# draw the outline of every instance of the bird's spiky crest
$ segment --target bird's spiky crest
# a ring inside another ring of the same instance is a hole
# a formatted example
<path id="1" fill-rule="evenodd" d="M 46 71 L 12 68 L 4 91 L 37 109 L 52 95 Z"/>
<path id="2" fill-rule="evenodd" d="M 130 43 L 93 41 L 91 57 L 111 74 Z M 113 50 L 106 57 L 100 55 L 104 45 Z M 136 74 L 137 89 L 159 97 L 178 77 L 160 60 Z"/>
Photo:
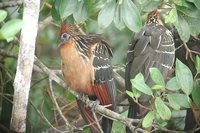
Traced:
<path id="1" fill-rule="evenodd" d="M 61 24 L 61 28 L 59 34 L 60 37 L 62 33 L 70 33 L 68 34 L 72 33 L 72 29 L 73 31 L 72 26 L 71 24 Z"/>

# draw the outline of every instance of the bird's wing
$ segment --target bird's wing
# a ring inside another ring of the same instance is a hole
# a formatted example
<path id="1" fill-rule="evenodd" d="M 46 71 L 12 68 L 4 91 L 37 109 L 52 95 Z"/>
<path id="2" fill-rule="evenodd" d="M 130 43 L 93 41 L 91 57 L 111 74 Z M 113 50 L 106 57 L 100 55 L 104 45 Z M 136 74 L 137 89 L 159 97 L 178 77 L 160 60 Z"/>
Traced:
<path id="1" fill-rule="evenodd" d="M 165 77 L 167 73 L 172 66 L 174 62 L 174 52 L 175 50 L 174 45 L 173 38 L 169 31 L 165 28 L 162 26 L 160 26 L 146 25 L 141 32 L 137 33 L 134 34 L 136 34 L 132 40 L 131 44 L 134 45 L 134 49 L 132 54 L 133 54 L 131 63 L 128 64 L 127 69 L 129 72 L 130 76 L 128 77 L 133 78 L 134 78 L 134 76 L 140 72 L 144 75 L 146 80 L 150 79 L 149 78 L 149 68 L 153 67 L 157 67 Z"/>
<path id="2" fill-rule="evenodd" d="M 112 110 L 115 110 L 115 106 L 116 90 L 111 63 L 112 52 L 108 45 L 105 41 L 103 41 L 99 35 L 77 35 L 73 37 L 79 44 L 79 46 L 83 53 L 89 57 L 92 61 L 93 69 L 91 73 L 94 73 L 94 81 L 91 81 L 92 86 L 91 86 L 94 93 L 94 95 L 100 102 L 100 104 Z M 91 123 L 95 122 L 95 120 L 90 109 L 84 106 L 83 106 L 82 102 L 78 101 L 77 102 L 78 104 L 83 116 L 87 122 L 91 124 Z M 105 133 L 107 133 L 111 132 L 112 126 L 112 120 L 109 119 L 103 116 L 102 121 L 102 128 Z M 94 123 L 91 129 L 95 133 L 97 129 L 98 130 L 96 123 L 95 125 Z"/>
<path id="3" fill-rule="evenodd" d="M 93 89 L 98 99 L 100 100 L 101 104 L 106 105 L 112 104 L 112 107 L 114 110 L 115 106 L 116 89 L 113 76 L 113 72 L 110 57 L 111 59 L 112 54 L 111 50 L 105 41 L 100 41 L 96 46 L 95 50 L 94 48 L 94 53 L 93 62 L 95 79 Z"/>

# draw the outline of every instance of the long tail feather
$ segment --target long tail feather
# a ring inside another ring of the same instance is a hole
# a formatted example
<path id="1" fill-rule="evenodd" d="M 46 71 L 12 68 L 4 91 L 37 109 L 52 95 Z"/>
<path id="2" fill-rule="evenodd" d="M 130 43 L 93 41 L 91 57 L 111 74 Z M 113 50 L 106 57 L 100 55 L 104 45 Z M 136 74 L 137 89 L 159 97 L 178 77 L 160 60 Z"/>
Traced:
<path id="1" fill-rule="evenodd" d="M 115 85 L 112 81 L 110 84 L 107 83 L 107 85 L 105 84 L 97 84 L 93 86 L 93 89 L 97 97 L 100 102 L 101 106 L 102 105 L 108 106 L 106 107 L 111 110 L 115 110 L 115 101 L 112 101 L 112 99 L 115 99 L 111 97 L 115 97 L 115 93 L 112 88 L 109 90 L 108 84 L 110 87 L 111 88 L 116 86 Z M 111 120 L 105 117 L 103 117 L 102 120 L 102 125 L 101 125 L 104 132 L 105 133 L 111 133 L 113 120 Z"/>
<path id="2" fill-rule="evenodd" d="M 84 119 L 89 124 L 91 124 L 90 128 L 92 132 L 93 133 L 100 133 L 100 131 L 93 116 L 91 109 L 87 107 L 86 106 L 82 101 L 77 99 L 77 104 L 80 110 L 81 114 Z"/>

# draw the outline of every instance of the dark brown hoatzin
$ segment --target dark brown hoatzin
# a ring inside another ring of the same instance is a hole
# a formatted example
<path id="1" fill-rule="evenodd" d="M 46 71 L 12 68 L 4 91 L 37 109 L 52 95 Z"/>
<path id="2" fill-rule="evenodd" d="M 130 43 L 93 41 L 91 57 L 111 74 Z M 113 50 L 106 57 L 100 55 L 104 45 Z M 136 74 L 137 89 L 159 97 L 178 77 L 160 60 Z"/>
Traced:
<path id="1" fill-rule="evenodd" d="M 168 75 L 174 63 L 175 54 L 175 50 L 173 37 L 171 32 L 166 28 L 163 25 L 159 17 L 160 17 L 160 10 L 156 9 L 149 13 L 148 16 L 147 21 L 145 25 L 141 30 L 139 33 L 133 33 L 132 39 L 130 43 L 128 51 L 126 60 L 125 77 L 125 82 L 126 88 L 128 91 L 132 91 L 132 86 L 130 80 L 131 79 L 133 78 L 140 72 L 144 75 L 147 85 L 151 86 L 153 85 L 153 81 L 151 80 L 149 72 L 149 68 L 154 67 L 158 68 L 161 72 L 164 77 L 165 80 L 167 80 Z M 129 106 L 128 117 L 131 118 L 142 118 L 146 112 L 144 108 L 140 107 L 132 98 L 129 98 Z M 139 99 L 139 103 L 145 106 L 149 106 L 150 105 L 151 97 L 150 97 L 146 95 L 142 95 Z M 127 128 L 127 132 L 130 133 L 131 131 Z"/>
<path id="2" fill-rule="evenodd" d="M 106 42 L 98 35 L 81 35 L 72 32 L 71 26 L 67 25 L 61 25 L 60 36 L 60 52 L 62 60 L 62 70 L 65 81 L 70 87 L 72 89 L 77 92 L 88 95 L 91 100 L 98 100 L 102 106 L 103 105 L 112 110 L 115 110 L 116 89 L 113 77 L 113 72 L 110 59 L 112 56 L 112 52 L 110 48 Z M 77 99 L 77 103 L 83 118 L 89 124 L 91 124 L 90 128 L 93 133 L 99 133 L 100 131 L 97 125 L 92 113 L 91 108 L 87 107 L 82 101 Z M 113 121 L 103 116 L 101 123 L 102 128 L 105 133 L 110 133 L 111 131 Z"/>

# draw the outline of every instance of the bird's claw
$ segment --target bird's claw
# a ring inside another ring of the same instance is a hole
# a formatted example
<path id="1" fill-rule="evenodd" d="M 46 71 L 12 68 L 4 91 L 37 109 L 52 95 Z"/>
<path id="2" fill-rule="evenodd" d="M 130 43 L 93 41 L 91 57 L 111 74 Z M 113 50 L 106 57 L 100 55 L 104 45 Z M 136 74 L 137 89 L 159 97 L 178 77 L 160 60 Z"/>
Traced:
<path id="1" fill-rule="evenodd" d="M 85 103 L 87 103 L 88 99 L 88 95 L 84 94 L 85 93 L 80 93 L 78 99 L 79 99 Z"/>
<path id="2" fill-rule="evenodd" d="M 100 104 L 100 101 L 97 99 L 94 101 L 89 100 L 88 95 L 87 95 L 83 93 L 79 94 L 78 100 L 79 99 L 85 103 L 87 107 L 90 107 L 92 111 L 95 111 L 96 110 L 96 106 Z"/>
<path id="3" fill-rule="evenodd" d="M 88 105 L 91 109 L 94 113 L 96 110 L 97 105 L 101 104 L 99 103 L 101 102 L 97 99 L 94 101 L 90 101 L 88 104 Z"/>

